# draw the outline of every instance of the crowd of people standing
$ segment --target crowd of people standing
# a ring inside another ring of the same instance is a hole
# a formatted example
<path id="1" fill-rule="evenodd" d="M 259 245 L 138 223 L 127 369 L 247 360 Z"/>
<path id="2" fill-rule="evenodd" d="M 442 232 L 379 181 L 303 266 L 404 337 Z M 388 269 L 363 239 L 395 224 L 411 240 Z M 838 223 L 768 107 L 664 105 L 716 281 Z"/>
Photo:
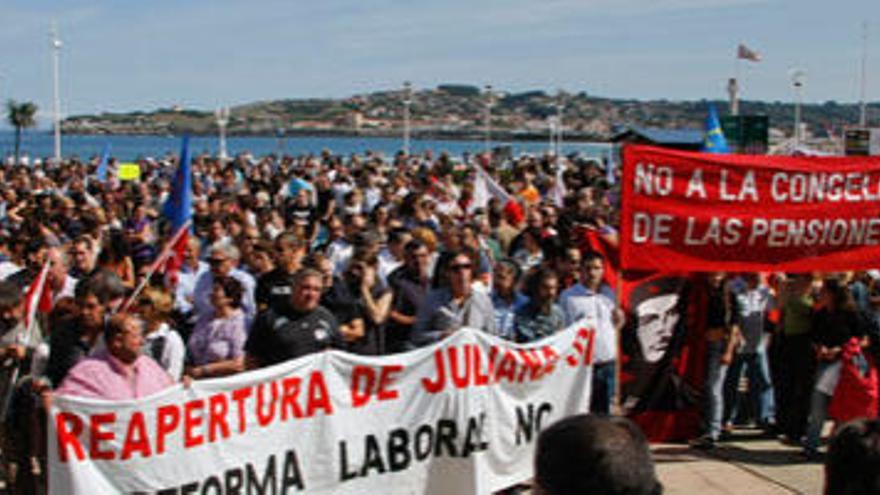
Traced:
<path id="1" fill-rule="evenodd" d="M 253 157 L 244 153 L 230 162 L 199 155 L 192 162 L 193 218 L 182 266 L 174 274 L 151 270 L 172 233 L 163 215 L 177 165 L 176 157 L 140 160 L 141 181 L 120 181 L 112 171 L 105 182 L 95 179 L 96 162 L 71 161 L 0 167 L 0 306 L 5 424 L 3 448 L 9 479 L 28 494 L 45 474 L 44 454 L 34 413 L 54 394 L 121 399 L 143 397 L 177 382 L 232 375 L 330 348 L 374 356 L 406 351 L 436 342 L 465 326 L 525 344 L 552 334 L 585 317 L 595 318 L 597 329 L 591 413 L 614 413 L 619 365 L 618 336 L 627 319 L 614 288 L 605 283 L 606 259 L 583 247 L 582 231 L 594 231 L 612 246 L 617 243 L 619 171 L 602 159 L 525 156 L 504 161 L 487 156 L 397 155 L 389 159 L 371 153 L 344 157 L 325 152 L 318 155 Z M 876 346 L 873 312 L 880 307 L 880 273 L 822 276 L 711 274 L 706 341 L 706 432 L 699 445 L 712 446 L 734 422 L 750 418 L 769 431 L 782 432 L 814 454 L 845 358 L 868 370 Z M 48 307 L 31 323 L 23 312 L 23 297 L 47 267 Z M 487 197 L 477 185 L 483 172 L 512 198 Z M 740 386 L 745 372 L 748 393 Z"/>

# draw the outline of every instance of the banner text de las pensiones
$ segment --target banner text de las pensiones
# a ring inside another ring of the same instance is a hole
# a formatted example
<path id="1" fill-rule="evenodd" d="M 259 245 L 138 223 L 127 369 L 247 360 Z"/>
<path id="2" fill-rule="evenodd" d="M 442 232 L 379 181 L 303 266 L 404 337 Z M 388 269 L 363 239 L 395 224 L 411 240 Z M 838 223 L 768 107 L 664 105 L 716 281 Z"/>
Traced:
<path id="1" fill-rule="evenodd" d="M 636 147 L 625 150 L 624 178 L 623 263 L 625 268 L 664 270 L 754 270 L 781 269 L 803 271 L 866 268 L 876 261 L 880 249 L 880 167 L 877 160 L 868 159 L 726 156 L 673 152 L 651 148 Z"/>

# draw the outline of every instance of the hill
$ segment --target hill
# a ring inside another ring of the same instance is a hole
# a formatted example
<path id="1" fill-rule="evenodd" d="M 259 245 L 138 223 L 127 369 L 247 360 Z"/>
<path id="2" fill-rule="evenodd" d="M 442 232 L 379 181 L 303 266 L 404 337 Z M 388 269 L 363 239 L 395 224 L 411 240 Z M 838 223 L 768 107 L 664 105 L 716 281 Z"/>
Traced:
<path id="1" fill-rule="evenodd" d="M 493 134 L 499 137 L 530 139 L 547 139 L 548 119 L 557 115 L 557 105 L 561 103 L 565 134 L 568 139 L 604 140 L 610 137 L 618 125 L 632 125 L 668 128 L 701 128 L 709 101 L 680 101 L 619 99 L 591 96 L 584 92 L 549 94 L 541 89 L 518 93 L 499 93 L 493 98 L 492 115 Z M 352 135 L 398 135 L 402 132 L 404 116 L 403 90 L 392 90 L 352 96 L 344 99 L 291 99 L 257 102 L 232 108 L 228 131 L 232 135 L 319 134 Z M 444 84 L 436 88 L 414 91 L 411 107 L 411 128 L 414 136 L 441 138 L 479 138 L 483 135 L 486 98 L 479 87 L 462 84 Z M 71 116 L 63 122 L 64 133 L 105 134 L 176 134 L 182 132 L 197 134 L 215 134 L 218 128 L 213 113 L 176 107 L 142 112 Z M 831 101 L 820 104 L 803 105 L 803 120 L 814 134 L 823 135 L 831 129 L 837 134 L 842 128 L 858 121 L 858 106 Z M 768 115 L 771 127 L 783 134 L 791 134 L 794 106 L 786 102 L 743 101 L 740 105 L 741 113 Z M 880 125 L 880 101 L 868 105 L 873 125 Z M 712 101 L 723 114 L 727 108 L 727 102 Z"/>

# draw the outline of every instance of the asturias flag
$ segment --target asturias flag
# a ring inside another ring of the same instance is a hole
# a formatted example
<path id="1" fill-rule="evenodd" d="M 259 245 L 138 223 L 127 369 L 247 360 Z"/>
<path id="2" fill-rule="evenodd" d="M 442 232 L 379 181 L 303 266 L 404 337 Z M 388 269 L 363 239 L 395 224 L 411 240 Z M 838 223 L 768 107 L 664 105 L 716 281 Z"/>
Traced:
<path id="1" fill-rule="evenodd" d="M 709 104 L 709 113 L 705 122 L 705 135 L 702 152 L 724 154 L 731 153 L 722 130 L 715 107 Z"/>
<path id="2" fill-rule="evenodd" d="M 176 272 L 182 267 L 192 216 L 192 183 L 191 160 L 189 148 L 189 136 L 184 136 L 178 167 L 173 180 L 171 195 L 164 205 L 163 215 L 171 221 L 171 230 L 172 236 L 177 238 L 168 258 L 166 266 L 166 272 Z M 183 228 L 187 231 L 178 235 Z"/>

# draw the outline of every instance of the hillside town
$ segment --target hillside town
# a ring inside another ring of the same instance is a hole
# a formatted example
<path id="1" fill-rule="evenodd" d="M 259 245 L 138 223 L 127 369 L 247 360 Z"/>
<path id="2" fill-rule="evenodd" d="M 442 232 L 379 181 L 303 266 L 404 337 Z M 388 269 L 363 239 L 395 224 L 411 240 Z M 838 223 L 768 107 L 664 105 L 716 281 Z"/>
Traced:
<path id="1" fill-rule="evenodd" d="M 408 98 L 405 89 L 368 93 L 341 99 L 291 99 L 260 102 L 230 108 L 228 131 L 233 135 L 323 134 L 334 135 L 399 136 L 405 124 L 404 109 L 409 106 L 411 131 L 414 137 L 481 139 L 485 130 L 487 109 L 490 109 L 492 132 L 502 139 L 523 139 L 544 140 L 551 128 L 560 129 L 568 140 L 608 141 L 627 126 L 673 129 L 701 129 L 707 103 L 712 103 L 724 110 L 726 102 L 617 99 L 593 96 L 586 93 L 535 91 L 510 93 L 473 86 L 447 84 L 431 89 L 413 89 Z M 217 126 L 213 112 L 193 110 L 180 106 L 147 112 L 111 113 L 70 117 L 62 122 L 62 132 L 76 134 L 174 134 L 184 132 L 196 134 L 215 134 Z M 858 120 L 858 105 L 829 102 L 803 105 L 803 121 L 808 135 L 820 140 L 835 139 L 841 136 L 846 124 Z M 739 103 L 741 113 L 768 116 L 770 141 L 779 141 L 792 135 L 792 116 L 794 111 L 792 103 L 745 101 Z M 880 101 L 868 105 L 869 115 L 880 115 Z"/>

